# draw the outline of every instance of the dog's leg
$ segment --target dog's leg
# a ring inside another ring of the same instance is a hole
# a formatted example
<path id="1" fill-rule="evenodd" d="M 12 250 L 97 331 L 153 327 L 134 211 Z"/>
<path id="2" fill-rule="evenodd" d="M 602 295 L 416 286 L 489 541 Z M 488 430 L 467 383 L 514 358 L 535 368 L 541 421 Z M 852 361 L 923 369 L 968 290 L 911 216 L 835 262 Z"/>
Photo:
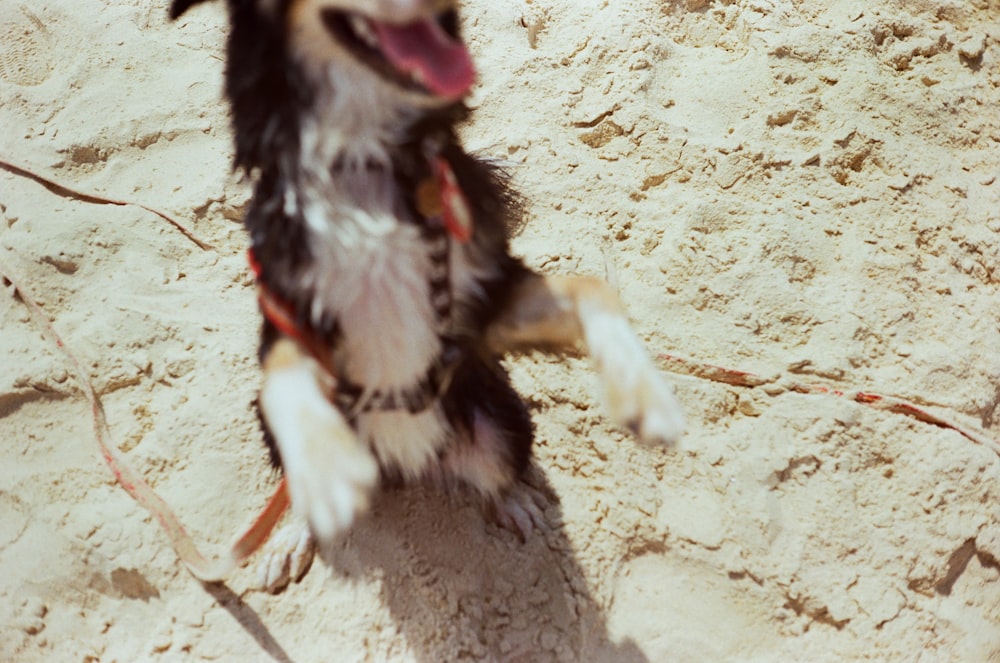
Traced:
<path id="1" fill-rule="evenodd" d="M 483 498 L 485 514 L 524 540 L 535 530 L 544 527 L 543 511 L 548 501 L 524 479 L 531 471 L 530 458 L 534 433 L 531 418 L 523 401 L 513 388 L 503 367 L 493 359 L 470 358 L 455 374 L 448 392 L 441 398 L 445 411 L 455 425 L 458 439 L 441 455 L 435 469 L 441 472 L 446 485 L 455 479 L 473 488 Z"/>
<path id="2" fill-rule="evenodd" d="M 264 420 L 273 435 L 287 480 L 293 511 L 309 525 L 291 525 L 275 536 L 263 558 L 259 577 L 266 588 L 274 590 L 287 583 L 289 575 L 305 573 L 315 548 L 309 532 L 321 541 L 329 540 L 350 526 L 357 514 L 367 508 L 372 490 L 378 478 L 377 462 L 368 448 L 359 441 L 345 419 L 329 400 L 333 379 L 297 343 L 282 337 L 272 345 L 263 359 L 264 379 L 259 401 Z"/>
<path id="3" fill-rule="evenodd" d="M 606 283 L 594 278 L 531 275 L 518 285 L 504 309 L 487 331 L 487 343 L 494 352 L 567 349 L 584 342 L 603 384 L 606 404 L 615 422 L 630 428 L 644 441 L 673 444 L 683 432 L 684 422 L 682 411 L 672 392 L 631 327 L 616 295 Z"/>
<path id="4" fill-rule="evenodd" d="M 523 470 L 515 465 L 514 455 L 523 453 L 526 461 L 531 443 L 530 423 L 526 435 L 509 429 L 501 422 L 494 419 L 485 411 L 477 409 L 472 413 L 471 429 L 462 433 L 464 439 L 456 443 L 441 457 L 439 467 L 447 483 L 454 479 L 473 488 L 482 498 L 485 515 L 494 519 L 497 524 L 526 541 L 531 532 L 544 526 L 543 510 L 546 504 L 544 497 L 523 480 Z M 524 446 L 523 452 L 514 448 Z"/>

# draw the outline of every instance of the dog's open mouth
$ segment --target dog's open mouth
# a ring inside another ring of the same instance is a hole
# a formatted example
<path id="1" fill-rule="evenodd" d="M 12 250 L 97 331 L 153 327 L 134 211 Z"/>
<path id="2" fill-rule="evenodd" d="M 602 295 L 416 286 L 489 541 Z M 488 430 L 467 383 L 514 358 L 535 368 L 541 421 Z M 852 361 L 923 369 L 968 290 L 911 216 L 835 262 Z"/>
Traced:
<path id="1" fill-rule="evenodd" d="M 457 99 L 467 94 L 475 79 L 475 72 L 469 52 L 458 37 L 457 12 L 453 10 L 405 24 L 398 24 L 373 20 L 356 13 L 326 9 L 321 13 L 325 26 L 340 43 L 362 61 L 385 77 L 406 88 L 424 91 L 443 98 Z"/>

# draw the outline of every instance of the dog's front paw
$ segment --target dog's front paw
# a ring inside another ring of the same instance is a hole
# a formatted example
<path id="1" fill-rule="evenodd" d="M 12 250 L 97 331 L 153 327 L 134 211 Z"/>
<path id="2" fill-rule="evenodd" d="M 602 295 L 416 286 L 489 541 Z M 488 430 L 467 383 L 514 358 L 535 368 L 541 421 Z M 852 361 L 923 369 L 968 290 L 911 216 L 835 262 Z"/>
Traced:
<path id="1" fill-rule="evenodd" d="M 682 408 L 661 374 L 651 362 L 644 356 L 645 365 L 637 368 L 634 376 L 613 375 L 605 377 L 607 397 L 612 417 L 635 433 L 638 438 L 645 442 L 674 445 L 684 432 L 685 422 Z"/>
<path id="2" fill-rule="evenodd" d="M 271 593 L 282 591 L 291 581 L 298 582 L 309 569 L 315 554 L 315 543 L 308 526 L 300 521 L 286 526 L 273 535 L 266 545 L 257 566 L 257 585 L 259 589 Z"/>
<path id="3" fill-rule="evenodd" d="M 267 376 L 260 400 L 267 424 L 273 434 L 287 479 L 289 494 L 294 512 L 309 523 L 313 533 L 320 542 L 329 540 L 349 527 L 357 514 L 367 508 L 372 490 L 378 478 L 378 466 L 375 458 L 366 445 L 360 442 L 339 411 L 330 403 L 308 371 L 297 367 L 271 373 Z"/>
<path id="4" fill-rule="evenodd" d="M 586 313 L 585 331 L 588 348 L 603 385 L 606 405 L 614 421 L 632 430 L 642 441 L 672 445 L 681 437 L 685 426 L 683 410 L 663 376 L 653 362 L 626 319 L 618 313 L 604 310 L 591 310 Z"/>
<path id="5" fill-rule="evenodd" d="M 328 541 L 351 526 L 356 516 L 368 508 L 372 491 L 377 481 L 378 467 L 374 456 L 357 441 L 352 431 L 332 429 L 324 426 L 310 435 L 305 447 L 312 449 L 300 458 L 293 460 L 283 456 L 293 510 L 307 521 L 318 541 Z"/>

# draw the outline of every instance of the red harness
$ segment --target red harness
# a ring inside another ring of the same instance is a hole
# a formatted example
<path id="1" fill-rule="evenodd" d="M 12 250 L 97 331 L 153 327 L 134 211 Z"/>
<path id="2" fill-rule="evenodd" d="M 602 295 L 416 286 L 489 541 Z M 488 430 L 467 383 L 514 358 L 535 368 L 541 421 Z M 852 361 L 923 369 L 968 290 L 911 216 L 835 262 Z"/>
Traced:
<path id="1" fill-rule="evenodd" d="M 415 199 L 417 209 L 427 224 L 433 227 L 443 226 L 449 237 L 461 243 L 466 243 L 471 239 L 473 230 L 473 216 L 467 200 L 449 163 L 441 155 L 431 159 L 432 175 L 418 184 Z M 251 247 L 248 251 L 248 262 L 257 284 L 259 306 L 264 317 L 283 335 L 294 340 L 309 351 L 331 376 L 335 377 L 328 340 L 321 337 L 311 327 L 299 325 L 292 304 L 270 290 L 264 283 L 263 270 Z M 447 382 L 440 366 L 432 366 L 422 382 L 440 390 Z M 426 403 L 401 402 L 407 398 L 398 399 L 389 394 L 382 409 L 406 408 L 411 410 Z"/>

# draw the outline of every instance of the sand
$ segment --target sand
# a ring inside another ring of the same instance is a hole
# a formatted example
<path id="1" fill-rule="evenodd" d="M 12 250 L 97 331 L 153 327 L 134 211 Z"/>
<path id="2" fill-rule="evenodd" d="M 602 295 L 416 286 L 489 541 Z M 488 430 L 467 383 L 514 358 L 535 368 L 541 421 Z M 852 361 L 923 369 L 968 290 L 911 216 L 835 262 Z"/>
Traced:
<path id="1" fill-rule="evenodd" d="M 253 566 L 236 570 L 226 585 L 205 587 L 188 575 L 156 523 L 114 481 L 96 449 L 90 411 L 66 363 L 8 287 L 0 302 L 0 661 L 667 661 L 1000 660 L 1000 462 L 993 451 L 948 428 L 830 394 L 790 390 L 791 382 L 898 396 L 994 440 L 1000 436 L 1000 6 L 996 1 L 630 0 L 580 2 L 467 0 L 464 25 L 482 76 L 471 102 L 479 112 L 463 133 L 469 148 L 507 163 L 529 204 L 514 250 L 543 273 L 592 273 L 612 280 L 651 351 L 754 373 L 767 383 L 753 388 L 677 373 L 677 362 L 664 362 L 688 415 L 688 432 L 678 450 L 642 446 L 607 423 L 587 361 L 530 357 L 510 362 L 517 387 L 529 401 L 536 424 L 538 470 L 561 500 L 545 511 L 551 527 L 525 542 L 485 521 L 470 502 L 418 487 L 390 494 L 298 584 L 276 597 L 252 591 Z M 225 23 L 221 4 L 200 7 L 176 24 L 166 23 L 164 3 L 61 0 L 38 3 L 0 3 L 0 156 L 81 190 L 167 210 L 214 249 L 202 250 L 165 221 L 139 207 L 98 205 L 49 190 L 29 179 L 0 170 L 0 261 L 43 306 L 104 401 L 115 443 L 169 502 L 206 550 L 221 551 L 261 508 L 273 486 L 251 406 L 259 376 L 255 355 L 259 322 L 240 221 L 248 187 L 230 172 L 230 133 L 221 88 Z"/>

